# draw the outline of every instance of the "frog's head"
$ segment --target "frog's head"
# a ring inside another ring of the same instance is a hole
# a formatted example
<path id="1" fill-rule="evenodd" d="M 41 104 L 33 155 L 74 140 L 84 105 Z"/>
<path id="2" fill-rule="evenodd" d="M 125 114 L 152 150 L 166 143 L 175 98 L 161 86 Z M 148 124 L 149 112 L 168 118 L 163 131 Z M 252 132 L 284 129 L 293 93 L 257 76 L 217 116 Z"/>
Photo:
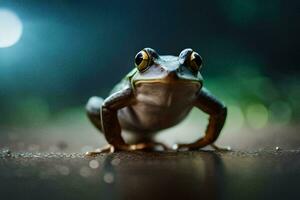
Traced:
<path id="1" fill-rule="evenodd" d="M 165 55 L 161 56 L 154 50 L 150 48 L 146 48 L 137 53 L 135 60 L 135 64 L 137 69 L 137 73 L 133 76 L 132 83 L 136 86 L 145 83 L 157 83 L 174 84 L 178 84 L 187 85 L 185 84 L 193 85 L 198 88 L 202 88 L 203 80 L 200 71 L 202 64 L 202 59 L 200 55 L 196 52 L 189 48 L 184 50 L 180 53 L 178 57 L 176 56 Z"/>

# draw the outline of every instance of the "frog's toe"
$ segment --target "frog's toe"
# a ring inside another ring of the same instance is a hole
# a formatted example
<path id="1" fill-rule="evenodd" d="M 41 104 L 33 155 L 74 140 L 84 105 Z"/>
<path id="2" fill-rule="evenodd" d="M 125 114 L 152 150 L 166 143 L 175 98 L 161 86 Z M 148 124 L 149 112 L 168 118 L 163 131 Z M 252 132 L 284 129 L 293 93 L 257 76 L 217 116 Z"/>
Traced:
<path id="1" fill-rule="evenodd" d="M 111 153 L 115 152 L 115 150 L 114 146 L 113 146 L 109 144 L 110 145 L 104 146 L 106 147 L 99 148 L 94 151 L 87 152 L 86 151 L 85 156 L 94 157 L 99 155 L 103 153 Z"/>

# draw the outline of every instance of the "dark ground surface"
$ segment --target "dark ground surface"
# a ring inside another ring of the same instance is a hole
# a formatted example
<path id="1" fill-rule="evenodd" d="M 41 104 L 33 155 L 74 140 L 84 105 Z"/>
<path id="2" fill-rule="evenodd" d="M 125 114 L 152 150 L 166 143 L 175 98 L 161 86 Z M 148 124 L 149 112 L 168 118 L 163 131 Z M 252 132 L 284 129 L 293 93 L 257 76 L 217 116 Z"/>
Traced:
<path id="1" fill-rule="evenodd" d="M 16 153 L 3 150 L 0 154 L 0 183 L 1 199 L 123 199 L 253 199 L 300 199 L 299 187 L 300 177 L 300 150 L 265 150 L 249 152 L 235 152 L 219 153 L 208 151 L 151 153 L 143 152 L 125 152 L 101 155 L 95 158 L 85 158 L 83 154 L 51 153 Z"/>

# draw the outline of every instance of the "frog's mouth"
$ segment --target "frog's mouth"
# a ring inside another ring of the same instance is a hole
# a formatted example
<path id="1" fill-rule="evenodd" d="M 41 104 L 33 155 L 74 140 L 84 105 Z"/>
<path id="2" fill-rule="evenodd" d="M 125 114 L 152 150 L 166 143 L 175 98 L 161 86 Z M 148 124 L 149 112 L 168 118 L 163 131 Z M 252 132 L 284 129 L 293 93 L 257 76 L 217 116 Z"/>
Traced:
<path id="1" fill-rule="evenodd" d="M 134 81 L 134 85 L 144 84 L 144 83 L 148 84 L 153 83 L 153 84 L 157 83 L 170 84 L 191 84 L 202 85 L 201 81 L 195 80 L 190 80 L 180 79 L 175 81 L 171 81 L 166 79 L 150 79 L 146 80 L 138 80 Z"/>

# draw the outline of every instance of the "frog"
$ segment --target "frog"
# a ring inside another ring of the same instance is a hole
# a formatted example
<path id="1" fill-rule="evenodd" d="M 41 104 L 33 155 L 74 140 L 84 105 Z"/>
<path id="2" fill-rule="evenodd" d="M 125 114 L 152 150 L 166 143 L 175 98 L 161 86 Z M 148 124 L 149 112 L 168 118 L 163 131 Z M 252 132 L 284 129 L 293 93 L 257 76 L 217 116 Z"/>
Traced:
<path id="1" fill-rule="evenodd" d="M 160 147 L 163 150 L 189 151 L 202 149 L 207 146 L 211 146 L 214 150 L 230 150 L 230 148 L 219 147 L 215 143 L 221 132 L 226 120 L 227 114 L 227 108 L 224 103 L 216 98 L 207 88 L 203 86 L 203 79 L 201 72 L 203 65 L 203 60 L 199 53 L 190 48 L 183 49 L 178 56 L 168 55 L 159 55 L 153 48 L 144 48 L 135 55 L 134 60 L 135 66 L 112 90 L 109 96 L 104 99 L 97 96 L 91 96 L 86 105 L 86 112 L 88 117 L 91 122 L 99 131 L 103 133 L 108 144 L 104 147 L 91 152 L 87 152 L 86 155 L 95 155 L 106 152 L 128 151 L 156 149 Z M 162 130 L 175 126 L 185 119 L 194 107 L 198 108 L 209 116 L 208 124 L 204 135 L 194 142 L 174 144 L 172 148 L 162 142 L 157 142 L 153 139 L 156 134 Z M 126 141 L 122 135 L 122 130 L 126 131 L 133 136 L 131 142 Z"/>

